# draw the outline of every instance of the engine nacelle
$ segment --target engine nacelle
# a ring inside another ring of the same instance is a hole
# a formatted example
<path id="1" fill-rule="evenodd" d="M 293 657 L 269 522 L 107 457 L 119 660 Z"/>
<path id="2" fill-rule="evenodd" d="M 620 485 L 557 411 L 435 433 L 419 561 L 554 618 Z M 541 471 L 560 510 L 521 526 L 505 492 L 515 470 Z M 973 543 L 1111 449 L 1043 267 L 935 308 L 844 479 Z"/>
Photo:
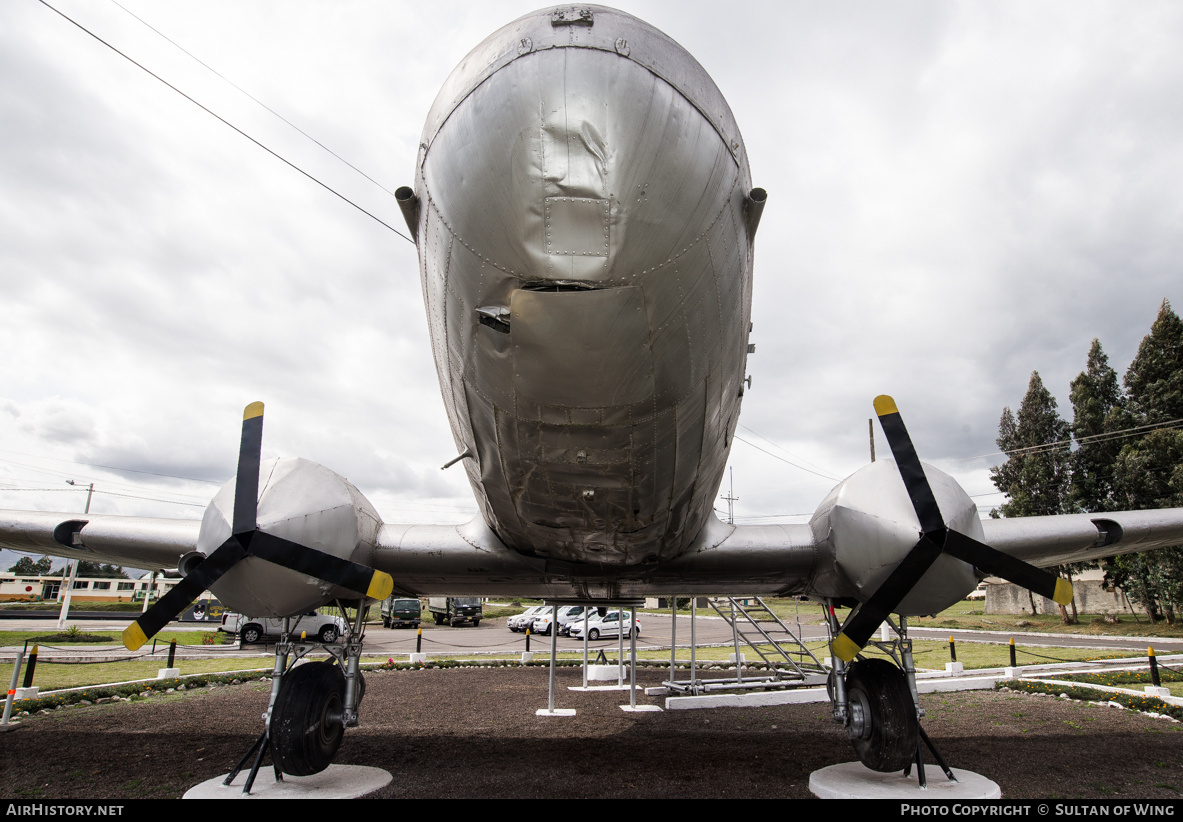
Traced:
<path id="1" fill-rule="evenodd" d="M 261 463 L 257 520 L 258 530 L 359 564 L 371 566 L 381 519 L 374 507 L 348 480 L 320 465 L 304 459 L 285 458 Z M 324 581 L 274 564 L 253 556 L 247 556 L 212 586 L 211 591 L 229 608 L 252 617 L 282 617 L 304 613 L 338 598 L 353 600 L 358 595 Z M 196 550 L 209 556 L 232 534 L 235 483 L 233 479 L 219 491 L 205 511 Z"/>
<path id="2" fill-rule="evenodd" d="M 916 544 L 920 533 L 919 521 L 894 460 L 879 460 L 861 469 L 836 486 L 822 502 L 810 521 L 818 544 L 829 544 L 838 578 L 844 579 L 843 589 L 826 592 L 833 596 L 851 596 L 865 603 Z M 937 613 L 964 598 L 980 581 L 969 564 L 942 553 L 901 603 L 896 613 L 917 615 Z M 955 479 L 926 463 L 923 467 L 947 527 L 984 542 L 984 533 L 974 504 Z"/>

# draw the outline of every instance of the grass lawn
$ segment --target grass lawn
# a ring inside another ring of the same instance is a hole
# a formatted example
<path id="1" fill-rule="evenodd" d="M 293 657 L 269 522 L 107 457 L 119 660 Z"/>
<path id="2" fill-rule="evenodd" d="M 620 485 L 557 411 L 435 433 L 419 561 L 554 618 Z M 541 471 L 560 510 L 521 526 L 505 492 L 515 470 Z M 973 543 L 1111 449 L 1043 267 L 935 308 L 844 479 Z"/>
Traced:
<path id="1" fill-rule="evenodd" d="M 48 637 L 58 633 L 56 627 L 31 631 L 0 631 L 0 647 L 21 646 L 28 642 L 30 647 L 34 644 L 66 648 L 74 647 L 74 643 Z M 154 637 L 157 648 L 168 646 L 169 642 L 175 639 L 179 645 L 201 645 L 203 634 L 217 635 L 213 629 L 209 631 L 162 631 Z M 122 635 L 121 630 L 87 630 L 82 632 L 89 636 L 100 636 L 108 639 L 109 643 L 101 643 L 91 640 L 80 644 L 87 645 L 109 644 L 117 647 L 122 645 Z M 146 647 L 151 648 L 151 641 Z M 222 633 L 222 637 L 230 636 Z"/>

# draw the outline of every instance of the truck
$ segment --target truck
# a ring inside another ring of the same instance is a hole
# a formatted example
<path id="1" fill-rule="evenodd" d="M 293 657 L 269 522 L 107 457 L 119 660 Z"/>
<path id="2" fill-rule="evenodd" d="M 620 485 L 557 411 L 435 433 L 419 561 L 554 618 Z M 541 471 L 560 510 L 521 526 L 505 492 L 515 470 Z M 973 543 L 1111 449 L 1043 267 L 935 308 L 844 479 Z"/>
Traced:
<path id="1" fill-rule="evenodd" d="M 387 628 L 419 627 L 421 619 L 421 602 L 416 598 L 410 598 L 393 595 L 383 601 L 380 608 L 383 626 Z"/>
<path id="2" fill-rule="evenodd" d="M 480 597 L 429 597 L 428 610 L 432 613 L 436 625 L 448 624 L 452 626 L 463 624 L 470 621 L 474 628 L 478 626 L 483 615 Z"/>

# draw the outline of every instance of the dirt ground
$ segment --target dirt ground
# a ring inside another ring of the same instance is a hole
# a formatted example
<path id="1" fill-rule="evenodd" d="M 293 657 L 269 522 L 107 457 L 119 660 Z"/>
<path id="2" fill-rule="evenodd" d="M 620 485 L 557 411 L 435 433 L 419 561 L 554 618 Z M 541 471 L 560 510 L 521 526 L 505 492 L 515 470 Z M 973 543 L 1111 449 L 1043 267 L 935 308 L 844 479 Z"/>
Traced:
<path id="1" fill-rule="evenodd" d="M 560 669 L 556 706 L 578 709 L 574 718 L 537 717 L 534 710 L 546 707 L 547 670 L 496 668 L 369 673 L 361 726 L 347 732 L 336 761 L 382 767 L 395 775 L 392 784 L 373 796 L 402 798 L 749 797 L 809 798 L 808 779 L 814 769 L 855 759 L 841 729 L 828 718 L 829 705 L 626 713 L 617 706 L 628 701 L 620 692 L 570 692 L 565 686 L 580 684 L 578 669 Z M 135 702 L 64 708 L 43 716 L 25 717 L 19 730 L 0 735 L 0 796 L 5 798 L 82 799 L 178 798 L 193 785 L 229 770 L 261 732 L 269 685 L 257 682 L 189 691 Z M 1183 724 L 1121 710 L 1046 697 L 990 692 L 925 695 L 926 729 L 951 766 L 976 771 L 999 783 L 1005 798 L 1178 798 L 1183 790 Z M 664 671 L 641 671 L 640 685 L 658 685 Z M 662 705 L 660 698 L 641 696 L 638 701 Z"/>

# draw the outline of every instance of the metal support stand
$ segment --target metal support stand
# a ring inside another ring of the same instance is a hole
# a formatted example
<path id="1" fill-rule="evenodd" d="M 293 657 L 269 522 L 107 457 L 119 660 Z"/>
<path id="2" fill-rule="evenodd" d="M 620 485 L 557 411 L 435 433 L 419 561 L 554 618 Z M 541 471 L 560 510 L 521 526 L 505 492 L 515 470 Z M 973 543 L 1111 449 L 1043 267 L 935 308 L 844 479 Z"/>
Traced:
<path id="1" fill-rule="evenodd" d="M 548 707 L 544 709 L 537 709 L 536 716 L 572 716 L 576 714 L 575 709 L 555 709 L 554 704 L 555 681 L 557 656 L 558 623 L 557 616 L 558 604 L 554 602 L 552 606 L 551 629 L 551 643 L 548 692 Z"/>

